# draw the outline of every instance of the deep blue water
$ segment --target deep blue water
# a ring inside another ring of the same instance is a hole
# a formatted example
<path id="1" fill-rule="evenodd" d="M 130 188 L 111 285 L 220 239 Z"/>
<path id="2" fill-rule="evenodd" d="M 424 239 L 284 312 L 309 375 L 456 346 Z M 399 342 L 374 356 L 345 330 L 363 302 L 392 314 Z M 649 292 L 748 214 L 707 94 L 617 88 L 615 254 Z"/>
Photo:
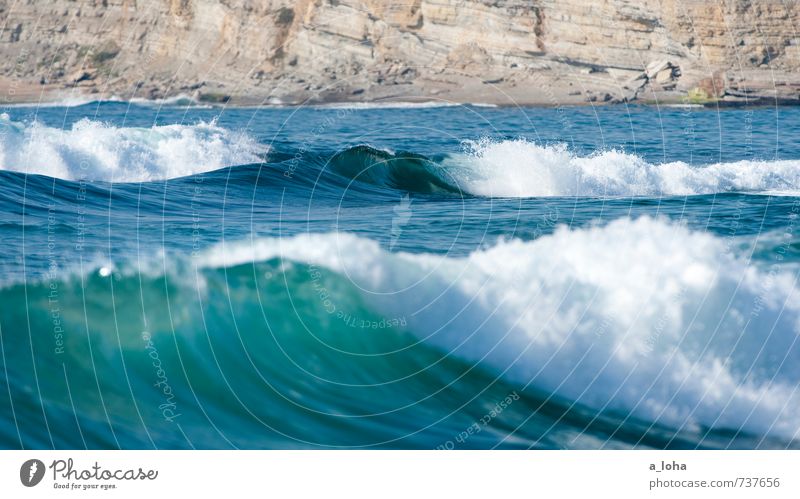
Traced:
<path id="1" fill-rule="evenodd" d="M 72 107 L 14 107 L 0 117 L 0 343 L 0 445 L 4 448 L 269 448 L 320 447 L 463 448 L 782 448 L 798 446 L 800 388 L 800 304 L 797 282 L 800 254 L 800 108 L 725 109 L 632 107 L 564 108 L 411 107 L 407 108 L 204 108 L 104 102 Z"/>

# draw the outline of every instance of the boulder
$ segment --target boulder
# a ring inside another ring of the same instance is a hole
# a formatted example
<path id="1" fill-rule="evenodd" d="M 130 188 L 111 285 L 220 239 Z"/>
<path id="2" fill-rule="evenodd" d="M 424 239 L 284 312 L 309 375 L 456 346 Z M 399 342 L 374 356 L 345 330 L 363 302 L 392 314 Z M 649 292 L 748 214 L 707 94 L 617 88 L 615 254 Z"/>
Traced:
<path id="1" fill-rule="evenodd" d="M 675 86 L 675 82 L 681 75 L 680 68 L 668 60 L 662 60 L 658 61 L 655 61 L 648 64 L 645 71 L 645 75 L 648 81 L 653 82 L 663 87 L 667 88 Z"/>
<path id="2" fill-rule="evenodd" d="M 72 73 L 66 78 L 67 82 L 71 84 L 75 84 L 94 79 L 95 75 L 93 71 L 81 69 Z"/>

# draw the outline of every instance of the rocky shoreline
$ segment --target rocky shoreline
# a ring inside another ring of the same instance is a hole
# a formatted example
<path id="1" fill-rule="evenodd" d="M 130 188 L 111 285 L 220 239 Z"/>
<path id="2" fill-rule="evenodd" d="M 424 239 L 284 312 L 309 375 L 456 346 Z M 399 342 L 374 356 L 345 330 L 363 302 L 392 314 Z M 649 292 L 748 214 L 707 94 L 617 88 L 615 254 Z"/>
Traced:
<path id="1" fill-rule="evenodd" d="M 257 3 L 235 0 L 144 0 L 66 1 L 24 4 L 0 0 L 0 11 L 5 22 L 0 28 L 0 103 L 10 103 L 112 98 L 157 100 L 186 96 L 201 103 L 235 105 L 291 105 L 384 101 L 475 103 L 505 106 L 523 105 L 560 106 L 636 103 L 720 106 L 800 104 L 800 44 L 795 29 L 800 23 L 798 3 L 733 1 L 718 5 L 696 0 L 525 1 L 521 0 L 415 0 L 401 5 L 369 0 L 266 0 Z"/>

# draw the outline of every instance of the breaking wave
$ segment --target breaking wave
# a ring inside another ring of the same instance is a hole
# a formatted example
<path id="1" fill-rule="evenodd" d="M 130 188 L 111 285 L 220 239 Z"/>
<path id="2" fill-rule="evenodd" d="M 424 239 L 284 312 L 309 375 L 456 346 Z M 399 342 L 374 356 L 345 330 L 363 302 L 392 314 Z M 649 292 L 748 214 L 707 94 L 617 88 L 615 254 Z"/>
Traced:
<path id="1" fill-rule="evenodd" d="M 7 115 L 0 115 L 0 169 L 28 173 L 41 174 L 69 180 L 83 179 L 116 182 L 131 182 L 167 179 L 195 174 L 237 165 L 260 162 L 268 148 L 245 133 L 226 130 L 213 122 L 188 125 L 168 125 L 145 128 L 119 127 L 83 118 L 68 129 L 48 127 L 37 122 L 27 124 L 11 121 Z"/>
<path id="2" fill-rule="evenodd" d="M 525 140 L 500 141 L 484 141 L 469 143 L 469 154 L 452 156 L 443 162 L 456 179 L 460 189 L 475 195 L 496 197 L 607 196 L 683 196 L 733 192 L 800 191 L 800 161 L 744 161 L 703 165 L 691 165 L 684 162 L 652 164 L 635 155 L 613 150 L 580 157 L 563 145 L 542 146 Z"/>
<path id="3" fill-rule="evenodd" d="M 437 160 L 409 152 L 394 153 L 362 145 L 337 153 L 330 161 L 331 170 L 357 181 L 419 193 L 446 192 L 488 197 L 636 197 L 685 196 L 735 192 L 766 194 L 797 195 L 800 191 L 800 161 L 745 161 L 699 165 L 677 162 L 657 164 L 649 163 L 638 156 L 614 150 L 582 156 L 570 151 L 565 145 L 540 145 L 524 140 L 486 141 L 466 142 L 466 152 L 446 155 Z"/>

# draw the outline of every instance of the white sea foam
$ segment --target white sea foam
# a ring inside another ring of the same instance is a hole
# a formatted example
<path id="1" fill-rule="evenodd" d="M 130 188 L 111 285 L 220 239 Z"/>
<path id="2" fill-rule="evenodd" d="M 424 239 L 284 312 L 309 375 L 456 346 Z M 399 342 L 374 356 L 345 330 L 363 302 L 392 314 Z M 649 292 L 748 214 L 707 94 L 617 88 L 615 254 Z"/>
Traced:
<path id="1" fill-rule="evenodd" d="M 81 179 L 126 182 L 174 178 L 236 165 L 261 161 L 261 155 L 267 152 L 267 148 L 245 133 L 230 131 L 213 123 L 200 123 L 192 125 L 169 125 L 146 128 L 118 127 L 100 122 L 84 119 L 65 129 L 49 127 L 37 122 L 26 124 L 11 121 L 6 114 L 0 116 L 0 169 L 39 174 L 66 179 Z"/>
<path id="2" fill-rule="evenodd" d="M 64 107 L 69 108 L 82 106 L 91 104 L 116 103 L 131 104 L 150 107 L 189 107 L 203 109 L 210 109 L 214 107 L 211 103 L 203 103 L 188 94 L 182 93 L 163 98 L 151 99 L 140 97 L 133 97 L 129 99 L 125 99 L 115 95 L 103 97 L 92 97 L 73 93 L 71 94 L 66 94 L 53 100 L 39 102 L 35 101 L 29 102 L 22 102 L 10 104 L 4 104 L 3 107 L 14 108 L 54 108 Z"/>
<path id="3" fill-rule="evenodd" d="M 756 192 L 775 191 L 800 193 L 800 160 L 773 161 L 744 161 L 703 165 L 692 165 L 682 162 L 652 164 L 635 155 L 612 150 L 581 157 L 568 150 L 565 145 L 540 145 L 524 140 L 490 141 L 485 140 L 469 144 L 468 154 L 450 156 L 445 162 L 449 174 L 463 191 L 476 195 L 499 197 L 592 196 L 665 196 L 707 194 L 736 191 Z"/>
<path id="4" fill-rule="evenodd" d="M 431 108 L 454 107 L 463 105 L 455 102 L 441 101 L 423 101 L 419 102 L 403 101 L 375 101 L 373 102 L 336 102 L 311 106 L 318 109 L 336 109 L 359 110 L 394 109 L 420 109 Z"/>
<path id="5" fill-rule="evenodd" d="M 675 104 L 662 104 L 658 107 L 664 108 L 687 109 L 702 109 L 706 107 L 702 104 L 682 103 L 677 103 Z"/>
<path id="6" fill-rule="evenodd" d="M 208 103 L 202 103 L 195 98 L 185 93 L 181 93 L 170 97 L 154 99 L 150 99 L 135 97 L 128 100 L 132 104 L 151 107 L 188 107 L 206 109 L 214 108 L 214 106 Z"/>
<path id="7" fill-rule="evenodd" d="M 280 257 L 325 266 L 351 279 L 371 306 L 388 317 L 406 317 L 410 329 L 431 345 L 489 370 L 518 385 L 531 387 L 592 408 L 690 430 L 705 428 L 732 429 L 790 439 L 800 437 L 800 294 L 796 285 L 797 269 L 761 270 L 729 252 L 726 240 L 657 219 L 617 220 L 605 226 L 578 230 L 558 229 L 554 234 L 530 242 L 508 241 L 459 259 L 442 256 L 387 253 L 376 242 L 346 234 L 306 235 L 282 239 L 262 239 L 213 247 L 201 259 L 207 267 L 226 266 Z"/>
<path id="8" fill-rule="evenodd" d="M 69 108 L 78 107 L 90 104 L 95 104 L 105 102 L 124 102 L 121 98 L 114 96 L 103 98 L 93 98 L 78 94 L 66 94 L 53 100 L 44 101 L 40 102 L 36 101 L 5 104 L 2 107 L 13 108 L 60 108 L 58 107 Z"/>

